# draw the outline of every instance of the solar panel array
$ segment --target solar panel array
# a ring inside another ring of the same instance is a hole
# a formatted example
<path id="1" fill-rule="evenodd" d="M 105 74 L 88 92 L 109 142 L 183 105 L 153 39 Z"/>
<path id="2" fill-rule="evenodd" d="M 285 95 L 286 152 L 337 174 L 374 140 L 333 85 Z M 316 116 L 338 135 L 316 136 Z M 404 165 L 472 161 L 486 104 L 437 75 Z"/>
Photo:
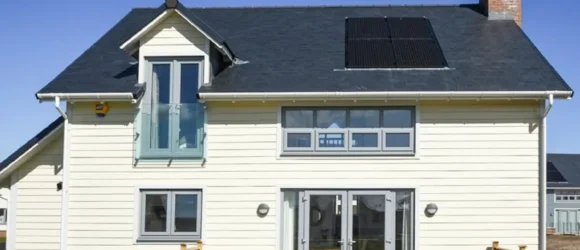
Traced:
<path id="1" fill-rule="evenodd" d="M 345 66 L 348 68 L 442 68 L 447 67 L 447 63 L 428 19 L 417 17 L 397 17 L 379 18 L 361 17 L 363 18 L 347 18 L 345 29 Z"/>

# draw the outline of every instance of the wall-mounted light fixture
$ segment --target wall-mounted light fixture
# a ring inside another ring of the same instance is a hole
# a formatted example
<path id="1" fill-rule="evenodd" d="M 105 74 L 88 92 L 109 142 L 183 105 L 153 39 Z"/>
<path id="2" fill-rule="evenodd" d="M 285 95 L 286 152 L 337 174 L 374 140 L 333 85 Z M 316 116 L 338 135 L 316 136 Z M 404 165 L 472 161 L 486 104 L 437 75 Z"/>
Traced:
<path id="1" fill-rule="evenodd" d="M 268 214 L 269 210 L 270 209 L 268 205 L 264 203 L 262 203 L 258 206 L 257 211 L 258 216 L 263 217 L 264 217 Z"/>
<path id="2" fill-rule="evenodd" d="M 425 212 L 426 216 L 431 217 L 435 215 L 437 213 L 438 209 L 437 205 L 433 203 L 428 203 L 425 209 Z"/>

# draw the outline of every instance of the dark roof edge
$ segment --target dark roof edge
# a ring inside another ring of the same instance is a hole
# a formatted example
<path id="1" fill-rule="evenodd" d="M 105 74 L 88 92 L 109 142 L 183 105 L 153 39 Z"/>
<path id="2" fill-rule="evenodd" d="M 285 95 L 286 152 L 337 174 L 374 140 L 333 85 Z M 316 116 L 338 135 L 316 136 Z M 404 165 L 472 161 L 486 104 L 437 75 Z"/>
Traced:
<path id="1" fill-rule="evenodd" d="M 457 7 L 480 6 L 474 2 L 473 4 L 389 4 L 367 5 L 294 5 L 272 6 L 220 6 L 198 7 L 188 7 L 188 9 L 300 9 L 323 8 L 367 8 L 396 7 L 424 7 L 428 8 L 437 7 Z"/>
<path id="2" fill-rule="evenodd" d="M 146 87 L 145 84 L 136 84 L 135 89 L 131 92 L 113 92 L 95 93 L 91 92 L 81 93 L 43 93 L 39 92 L 35 94 L 36 98 L 41 101 L 50 101 L 55 100 L 56 97 L 64 101 L 70 100 L 81 101 L 134 101 L 140 99 L 144 95 Z"/>
<path id="3" fill-rule="evenodd" d="M 0 163 L 0 172 L 4 170 L 7 167 L 13 162 L 19 158 L 28 151 L 33 148 L 33 146 L 40 142 L 62 125 L 65 123 L 63 117 L 59 117 L 59 118 L 55 120 L 24 144 Z"/>
<path id="4" fill-rule="evenodd" d="M 514 20 L 510 20 L 507 22 L 511 22 L 517 26 L 517 28 L 521 33 L 526 40 L 535 51 L 535 52 L 539 54 L 540 58 L 544 61 L 556 76 L 568 89 L 570 91 L 572 91 L 571 98 L 575 95 L 573 90 L 553 66 L 535 45 L 523 30 Z"/>

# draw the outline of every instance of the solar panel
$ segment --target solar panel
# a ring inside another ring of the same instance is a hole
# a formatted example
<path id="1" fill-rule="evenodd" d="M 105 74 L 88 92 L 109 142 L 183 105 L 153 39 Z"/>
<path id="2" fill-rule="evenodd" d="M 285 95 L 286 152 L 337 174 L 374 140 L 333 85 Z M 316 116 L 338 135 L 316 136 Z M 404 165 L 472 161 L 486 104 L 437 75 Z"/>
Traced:
<path id="1" fill-rule="evenodd" d="M 395 66 L 395 60 L 392 47 L 389 40 L 354 40 L 348 42 L 346 65 L 347 68 L 391 68 Z"/>
<path id="2" fill-rule="evenodd" d="M 428 19 L 421 17 L 387 17 L 389 18 L 380 17 L 376 18 L 365 17 L 361 18 L 346 18 L 345 29 L 345 66 L 348 68 L 438 68 L 447 67 L 447 63 Z"/>
<path id="3" fill-rule="evenodd" d="M 439 46 L 432 40 L 393 40 L 392 43 L 397 67 L 402 68 L 438 68 L 447 66 Z"/>
<path id="4" fill-rule="evenodd" d="M 405 18 L 387 18 L 388 25 L 391 35 L 392 39 L 432 39 L 432 31 L 429 23 L 427 19 L 420 17 L 409 17 Z"/>
<path id="5" fill-rule="evenodd" d="M 347 35 L 348 39 L 352 40 L 367 39 L 389 39 L 390 36 L 388 27 L 385 18 L 351 18 L 347 20 Z"/>

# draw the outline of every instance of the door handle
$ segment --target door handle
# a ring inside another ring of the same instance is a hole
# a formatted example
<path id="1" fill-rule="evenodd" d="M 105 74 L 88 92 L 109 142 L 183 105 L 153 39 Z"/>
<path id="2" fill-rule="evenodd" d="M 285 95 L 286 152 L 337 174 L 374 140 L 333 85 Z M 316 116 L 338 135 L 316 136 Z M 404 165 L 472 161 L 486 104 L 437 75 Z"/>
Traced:
<path id="1" fill-rule="evenodd" d="M 387 239 L 386 242 L 386 243 L 391 244 L 392 242 L 392 240 L 391 239 Z"/>
<path id="2" fill-rule="evenodd" d="M 351 246 L 355 243 L 356 243 L 356 241 L 350 240 L 348 244 Z"/>
<path id="3" fill-rule="evenodd" d="M 343 245 L 344 244 L 344 240 L 341 240 L 337 241 L 340 245 Z"/>

